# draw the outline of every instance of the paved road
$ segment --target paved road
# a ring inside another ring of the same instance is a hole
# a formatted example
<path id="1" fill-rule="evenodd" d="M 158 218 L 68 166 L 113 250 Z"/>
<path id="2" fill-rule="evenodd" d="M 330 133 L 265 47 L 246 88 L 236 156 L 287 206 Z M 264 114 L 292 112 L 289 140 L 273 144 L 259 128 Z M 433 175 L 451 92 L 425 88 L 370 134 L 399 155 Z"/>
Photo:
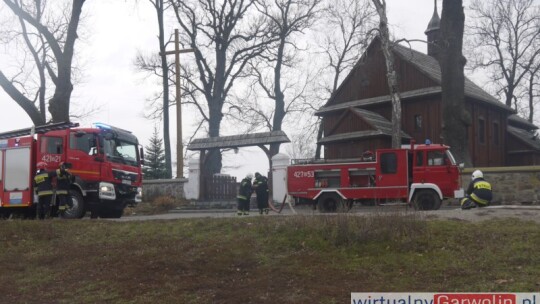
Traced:
<path id="1" fill-rule="evenodd" d="M 417 211 L 401 206 L 366 207 L 360 206 L 356 206 L 348 213 L 360 216 L 367 216 L 377 214 L 387 214 L 391 213 L 410 214 L 414 214 L 426 219 L 445 219 L 469 221 L 478 221 L 496 218 L 518 218 L 524 220 L 536 221 L 540 223 L 540 206 L 495 206 L 484 208 L 480 208 L 469 210 L 461 210 L 454 206 L 445 206 L 436 211 Z M 141 216 L 139 215 L 126 216 L 119 219 L 115 219 L 115 221 L 135 221 L 158 220 L 166 220 L 190 218 L 224 218 L 237 217 L 235 210 L 186 210 L 173 212 L 165 214 Z M 286 206 L 281 213 L 272 212 L 268 215 L 263 216 L 291 216 L 295 215 L 314 216 L 319 216 L 322 214 L 304 206 L 298 206 L 293 209 Z M 258 217 L 260 216 L 257 212 L 253 212 L 247 217 Z"/>

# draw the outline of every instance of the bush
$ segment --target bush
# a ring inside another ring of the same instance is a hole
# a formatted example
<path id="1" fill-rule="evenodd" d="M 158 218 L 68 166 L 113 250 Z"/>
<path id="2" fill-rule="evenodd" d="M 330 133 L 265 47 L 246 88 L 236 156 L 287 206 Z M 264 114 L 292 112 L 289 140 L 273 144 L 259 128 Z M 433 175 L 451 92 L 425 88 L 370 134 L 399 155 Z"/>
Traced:
<path id="1" fill-rule="evenodd" d="M 145 214 L 154 214 L 165 213 L 171 210 L 188 204 L 188 201 L 182 198 L 178 199 L 171 196 L 166 195 L 164 196 L 159 196 L 151 201 L 146 201 L 140 204 L 134 209 L 134 213 Z"/>

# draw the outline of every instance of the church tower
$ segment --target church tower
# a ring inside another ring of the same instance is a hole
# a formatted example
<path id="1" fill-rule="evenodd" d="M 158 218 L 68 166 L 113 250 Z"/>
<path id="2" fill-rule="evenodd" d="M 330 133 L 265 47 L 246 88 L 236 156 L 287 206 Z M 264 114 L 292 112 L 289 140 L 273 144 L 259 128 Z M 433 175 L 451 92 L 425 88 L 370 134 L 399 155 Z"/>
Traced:
<path id="1" fill-rule="evenodd" d="M 434 11 L 431 19 L 425 32 L 427 37 L 428 47 L 427 53 L 429 56 L 436 57 L 438 52 L 436 44 L 440 38 L 440 19 L 437 10 L 437 0 L 434 0 Z"/>

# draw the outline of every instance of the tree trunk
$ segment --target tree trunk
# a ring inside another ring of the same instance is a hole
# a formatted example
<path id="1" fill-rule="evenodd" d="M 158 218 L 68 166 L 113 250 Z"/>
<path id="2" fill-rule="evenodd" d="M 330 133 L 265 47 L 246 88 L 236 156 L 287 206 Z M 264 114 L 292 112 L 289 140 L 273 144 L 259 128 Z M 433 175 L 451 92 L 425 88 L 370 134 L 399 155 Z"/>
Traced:
<path id="1" fill-rule="evenodd" d="M 318 141 L 323 138 L 322 137 L 324 132 L 323 120 L 321 118 L 321 121 L 320 121 L 317 134 L 317 145 L 315 153 L 315 159 L 320 159 L 321 157 L 322 144 L 318 144 Z"/>
<path id="2" fill-rule="evenodd" d="M 536 97 L 540 96 L 538 95 L 535 96 L 535 85 L 539 85 L 535 82 L 538 72 L 540 72 L 540 64 L 538 64 L 534 69 L 529 72 L 530 77 L 529 78 L 527 93 L 529 101 L 528 100 L 529 112 L 528 120 L 530 123 L 534 123 L 534 109 L 535 97 Z"/>
<path id="3" fill-rule="evenodd" d="M 70 79 L 70 71 L 68 76 L 66 72 L 60 73 L 60 71 L 58 77 L 58 81 L 53 97 L 49 101 L 49 105 L 48 109 L 51 114 L 51 122 L 56 123 L 61 122 L 65 122 L 69 121 L 69 116 L 70 100 L 71 94 L 73 90 L 73 86 Z M 71 65 L 69 65 L 69 69 L 71 70 Z M 63 67 L 66 69 L 67 67 Z"/>
<path id="4" fill-rule="evenodd" d="M 220 127 L 223 116 L 222 110 L 222 106 L 223 102 L 219 98 L 215 98 L 212 102 L 209 103 L 210 118 L 209 123 L 209 137 L 220 137 Z M 221 173 L 222 163 L 222 157 L 221 153 L 219 149 L 213 149 L 215 150 L 210 150 L 206 157 L 204 168 L 207 174 L 211 175 L 217 173 Z"/>
<path id="5" fill-rule="evenodd" d="M 465 163 L 466 167 L 472 165 L 468 147 L 467 128 L 470 124 L 470 115 L 465 107 L 464 92 L 464 68 L 466 60 L 462 54 L 462 47 L 465 16 L 463 12 L 462 0 L 444 0 L 441 19 L 441 40 L 439 44 L 440 50 L 438 58 L 441 70 L 443 125 L 443 142 L 451 147 L 451 149 L 458 163 Z"/>
<path id="6" fill-rule="evenodd" d="M 84 0 L 74 0 L 73 2 L 71 16 L 68 26 L 63 52 L 55 52 L 58 76 L 55 83 L 56 85 L 55 92 L 49 103 L 49 111 L 51 114 L 52 122 L 58 122 L 69 121 L 69 117 L 70 99 L 73 88 L 71 81 L 71 73 L 75 42 L 77 37 L 77 30 Z M 48 42 L 51 43 L 51 42 L 48 38 Z"/>
<path id="7" fill-rule="evenodd" d="M 166 51 L 163 18 L 164 11 L 163 0 L 158 0 L 155 4 L 156 11 L 158 19 L 159 35 L 159 43 L 161 59 L 162 78 L 163 92 L 163 139 L 164 143 L 165 165 L 165 178 L 172 178 L 172 168 L 171 153 L 169 125 L 170 125 L 169 112 L 169 107 L 170 103 L 169 96 L 169 71 L 166 56 Z"/>
<path id="8" fill-rule="evenodd" d="M 399 91 L 397 76 L 394 69 L 394 58 L 391 45 L 388 26 L 388 22 L 386 14 L 386 4 L 384 0 L 382 3 L 378 0 L 372 0 L 375 6 L 379 15 L 380 20 L 379 25 L 379 34 L 381 42 L 381 48 L 385 58 L 387 78 L 387 82 L 392 102 L 392 148 L 399 148 L 401 145 L 401 101 Z"/>
<path id="9" fill-rule="evenodd" d="M 276 64 L 274 68 L 274 95 L 275 107 L 272 128 L 273 131 L 278 131 L 282 130 L 282 124 L 286 114 L 285 109 L 285 96 L 282 90 L 281 83 L 282 72 L 282 68 L 284 56 L 284 49 L 287 42 L 286 40 L 286 36 L 282 36 L 279 43 L 277 53 L 276 60 Z M 270 153 L 269 157 L 270 169 L 271 170 L 272 163 L 271 158 L 275 155 L 279 153 L 280 143 L 274 143 L 270 145 Z"/>

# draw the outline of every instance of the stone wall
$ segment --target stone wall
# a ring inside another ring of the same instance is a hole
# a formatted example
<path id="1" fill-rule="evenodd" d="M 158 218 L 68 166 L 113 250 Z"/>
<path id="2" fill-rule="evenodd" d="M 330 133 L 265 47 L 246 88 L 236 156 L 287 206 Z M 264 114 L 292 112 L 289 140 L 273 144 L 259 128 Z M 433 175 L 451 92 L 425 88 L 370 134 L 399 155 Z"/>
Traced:
<path id="1" fill-rule="evenodd" d="M 143 202 L 147 202 L 151 201 L 157 197 L 162 196 L 171 196 L 177 198 L 185 198 L 184 185 L 189 181 L 183 177 L 179 179 L 170 179 L 148 180 L 143 180 Z"/>
<path id="2" fill-rule="evenodd" d="M 467 168 L 462 171 L 462 185 L 465 190 L 470 182 L 472 172 L 477 169 L 482 171 L 486 180 L 491 183 L 494 197 L 493 204 L 501 204 L 505 205 L 520 204 L 540 204 L 540 166 L 526 166 L 522 167 L 501 167 L 479 168 Z"/>

